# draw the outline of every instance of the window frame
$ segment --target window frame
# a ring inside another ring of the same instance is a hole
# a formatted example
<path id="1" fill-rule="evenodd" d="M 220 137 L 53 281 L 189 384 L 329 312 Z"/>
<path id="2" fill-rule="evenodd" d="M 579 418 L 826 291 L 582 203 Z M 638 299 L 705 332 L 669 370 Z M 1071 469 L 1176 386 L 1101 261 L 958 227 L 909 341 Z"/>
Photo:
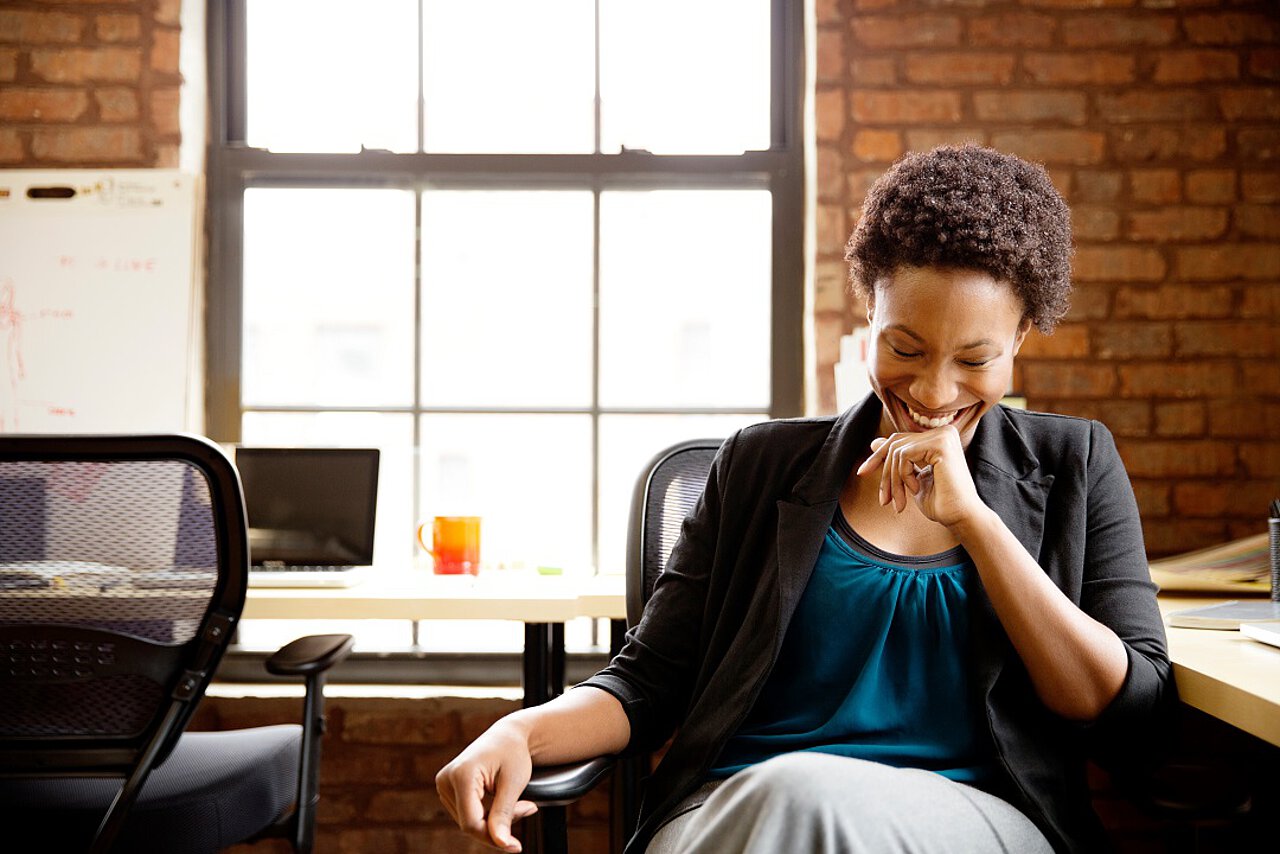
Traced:
<path id="1" fill-rule="evenodd" d="M 208 281 L 205 324 L 206 352 L 205 432 L 213 439 L 231 444 L 240 440 L 242 415 L 248 411 L 283 412 L 347 411 L 400 412 L 415 415 L 414 438 L 417 444 L 420 415 L 436 413 L 584 413 L 593 417 L 593 514 L 599 513 L 599 427 L 601 414 L 712 414 L 753 412 L 752 408 L 620 408 L 599 406 L 599 301 L 593 331 L 593 388 L 590 406 L 569 408 L 424 406 L 416 380 L 412 406 L 243 406 L 241 396 L 244 192 L 251 187 L 381 188 L 414 190 L 416 197 L 415 331 L 420 328 L 422 191 L 429 189 L 568 189 L 592 191 L 594 202 L 593 288 L 599 292 L 600 192 L 623 189 L 764 188 L 773 199 L 769 404 L 759 415 L 772 418 L 798 416 L 804 411 L 805 206 L 804 201 L 804 4 L 771 0 L 771 148 L 737 155 L 657 155 L 629 149 L 615 154 L 600 153 L 599 61 L 597 56 L 595 126 L 596 154 L 550 154 L 397 153 L 368 149 L 357 153 L 277 153 L 247 146 L 246 0 L 207 4 L 209 118 L 207 160 Z M 598 548 L 599 522 L 593 519 L 593 551 Z M 419 96 L 419 149 L 423 109 Z M 602 0 L 595 1 L 597 23 Z"/>

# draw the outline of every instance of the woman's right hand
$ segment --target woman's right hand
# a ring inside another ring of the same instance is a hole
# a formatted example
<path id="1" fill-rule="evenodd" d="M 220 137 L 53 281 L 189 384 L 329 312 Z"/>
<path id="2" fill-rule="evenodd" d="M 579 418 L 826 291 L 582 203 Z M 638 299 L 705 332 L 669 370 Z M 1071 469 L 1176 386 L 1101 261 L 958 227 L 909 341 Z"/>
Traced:
<path id="1" fill-rule="evenodd" d="M 510 833 L 512 823 L 535 813 L 538 807 L 530 801 L 518 799 L 531 777 L 532 763 L 527 733 L 509 716 L 500 720 L 439 771 L 435 779 L 437 791 L 443 805 L 464 832 L 481 842 L 508 852 L 521 852 L 521 844 Z"/>

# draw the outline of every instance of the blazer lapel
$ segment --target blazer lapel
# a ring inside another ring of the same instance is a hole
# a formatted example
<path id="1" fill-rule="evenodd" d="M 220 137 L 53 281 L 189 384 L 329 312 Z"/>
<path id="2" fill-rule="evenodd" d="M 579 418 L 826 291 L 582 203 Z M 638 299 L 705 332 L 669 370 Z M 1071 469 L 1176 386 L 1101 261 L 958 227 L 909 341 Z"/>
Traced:
<path id="1" fill-rule="evenodd" d="M 1047 497 L 1055 477 L 1040 471 L 1038 459 L 1006 415 L 1002 407 L 995 407 L 982 418 L 968 451 L 970 469 L 978 496 L 999 515 L 1009 529 L 1033 558 L 1039 559 L 1044 527 Z M 976 687 L 982 697 L 987 695 L 1012 651 L 992 605 L 984 590 L 979 585 L 971 609 L 971 630 L 976 673 Z"/>

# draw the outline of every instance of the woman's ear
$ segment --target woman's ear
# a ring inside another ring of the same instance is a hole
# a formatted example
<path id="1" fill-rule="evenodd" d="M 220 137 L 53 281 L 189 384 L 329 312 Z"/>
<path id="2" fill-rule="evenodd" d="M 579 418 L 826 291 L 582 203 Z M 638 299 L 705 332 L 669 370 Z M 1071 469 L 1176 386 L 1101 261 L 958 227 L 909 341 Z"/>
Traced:
<path id="1" fill-rule="evenodd" d="M 1013 347 L 1013 356 L 1017 355 L 1033 323 L 1029 317 L 1024 317 L 1021 321 L 1015 336 Z"/>
<path id="2" fill-rule="evenodd" d="M 866 295 L 866 304 L 867 308 L 866 313 L 866 318 L 869 326 L 874 324 L 875 297 L 874 288 Z"/>

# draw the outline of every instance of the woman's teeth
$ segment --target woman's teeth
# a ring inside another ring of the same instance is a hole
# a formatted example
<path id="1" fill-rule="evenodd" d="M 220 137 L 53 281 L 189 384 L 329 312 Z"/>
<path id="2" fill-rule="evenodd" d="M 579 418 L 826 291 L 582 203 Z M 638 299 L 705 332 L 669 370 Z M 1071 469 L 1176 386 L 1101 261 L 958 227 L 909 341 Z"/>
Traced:
<path id="1" fill-rule="evenodd" d="M 930 418 L 916 412 L 909 407 L 906 407 L 911 419 L 920 426 L 932 429 L 947 425 L 954 421 L 960 410 L 954 411 L 944 416 Z"/>

